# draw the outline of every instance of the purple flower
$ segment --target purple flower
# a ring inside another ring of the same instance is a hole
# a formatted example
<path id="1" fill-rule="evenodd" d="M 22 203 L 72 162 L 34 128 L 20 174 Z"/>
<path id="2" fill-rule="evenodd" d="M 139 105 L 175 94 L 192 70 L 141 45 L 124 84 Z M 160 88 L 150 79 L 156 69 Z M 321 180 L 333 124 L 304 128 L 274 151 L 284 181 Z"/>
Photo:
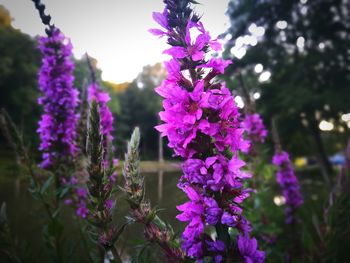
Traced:
<path id="1" fill-rule="evenodd" d="M 293 167 L 289 157 L 288 153 L 284 151 L 276 153 L 273 158 L 272 162 L 277 168 L 276 180 L 280 186 L 282 190 L 283 195 L 286 201 L 286 222 L 289 224 L 294 223 L 296 219 L 294 215 L 297 207 L 298 207 L 303 203 L 303 199 L 300 190 L 300 186 L 297 178 L 295 175 Z"/>
<path id="2" fill-rule="evenodd" d="M 220 58 L 211 58 L 209 62 L 206 64 L 198 66 L 198 68 L 208 68 L 212 69 L 213 72 L 223 74 L 225 70 L 225 69 L 228 65 L 232 64 L 232 61 L 228 60 L 224 60 Z"/>
<path id="3" fill-rule="evenodd" d="M 265 261 L 265 254 L 263 251 L 259 251 L 257 248 L 257 242 L 255 238 L 251 238 L 250 239 L 248 235 L 239 235 L 238 240 L 238 248 L 240 253 L 242 257 L 246 263 L 261 263 Z"/>
<path id="4" fill-rule="evenodd" d="M 37 102 L 43 106 L 44 112 L 39 123 L 38 131 L 41 141 L 39 149 L 43 152 L 43 160 L 41 164 L 42 168 L 51 168 L 59 162 L 69 162 L 74 156 L 76 152 L 76 145 L 75 141 L 76 135 L 76 126 L 78 117 L 75 111 L 78 104 L 78 91 L 73 86 L 73 75 L 74 65 L 72 61 L 72 45 L 58 29 L 54 27 L 50 31 L 49 36 L 39 38 L 39 47 L 42 54 L 42 65 L 39 74 L 39 84 L 42 95 Z"/>
<path id="5" fill-rule="evenodd" d="M 201 28 L 200 25 L 189 21 L 186 28 L 186 32 L 185 39 L 186 47 L 176 46 L 174 46 L 164 51 L 163 53 L 170 55 L 174 58 L 182 58 L 189 57 L 194 61 L 198 61 L 203 59 L 205 54 L 203 50 L 205 46 L 209 43 L 210 37 L 208 33 L 206 32 L 201 32 Z M 194 42 L 191 38 L 190 30 L 195 28 L 198 32 L 199 30 L 199 35 L 197 36 L 195 41 Z"/>
<path id="6" fill-rule="evenodd" d="M 267 131 L 259 114 L 255 113 L 253 114 L 247 114 L 244 119 L 242 123 L 242 126 L 245 130 L 247 132 L 248 138 L 252 143 L 263 143 L 265 140 L 267 136 Z"/>
<path id="7" fill-rule="evenodd" d="M 200 262 L 209 256 L 217 263 L 228 257 L 227 252 L 234 249 L 235 240 L 227 243 L 228 247 L 220 240 L 213 240 L 207 233 L 206 228 L 222 224 L 228 226 L 235 227 L 241 234 L 252 230 L 249 222 L 245 219 L 240 205 L 249 195 L 249 190 L 243 188 L 244 181 L 251 176 L 242 170 L 245 164 L 239 157 L 239 151 L 246 151 L 249 147 L 249 143 L 243 137 L 244 130 L 241 126 L 238 108 L 231 93 L 227 87 L 216 79 L 231 62 L 216 58 L 207 58 L 207 52 L 211 49 L 218 51 L 222 48 L 216 40 L 212 40 L 197 16 L 193 12 L 188 0 L 181 3 L 174 0 L 165 0 L 166 7 L 163 13 L 154 13 L 153 18 L 163 29 L 152 29 L 151 33 L 158 36 L 167 36 L 167 41 L 172 46 L 163 52 L 173 57 L 165 65 L 168 72 L 167 79 L 155 90 L 163 99 L 163 110 L 159 114 L 162 123 L 155 128 L 169 140 L 168 146 L 173 149 L 176 155 L 184 158 L 183 169 L 183 174 L 178 185 L 188 196 L 189 201 L 176 207 L 181 212 L 176 219 L 188 223 L 182 235 L 182 247 L 188 256 L 193 258 Z M 233 157 L 228 159 L 227 151 L 231 152 Z"/>
<path id="8" fill-rule="evenodd" d="M 83 199 L 87 197 L 87 189 L 83 188 L 84 187 L 79 187 L 76 191 L 77 195 L 79 198 L 83 198 Z"/>
<path id="9" fill-rule="evenodd" d="M 224 254 L 226 247 L 225 248 L 225 243 L 219 240 L 215 241 L 206 241 L 206 243 L 208 247 L 208 251 L 213 252 L 215 253 L 215 257 L 214 259 L 215 263 L 219 263 L 222 262 L 223 258 L 222 254 L 223 255 Z"/>
<path id="10" fill-rule="evenodd" d="M 84 202 L 81 202 L 78 207 L 76 211 L 76 215 L 81 218 L 86 218 L 89 212 L 89 211 Z"/>
<path id="11" fill-rule="evenodd" d="M 153 14 L 152 15 L 154 20 L 161 26 L 165 29 L 168 29 L 167 14 L 167 10 L 165 9 L 163 13 L 157 12 L 153 12 Z M 167 31 L 165 31 L 158 29 L 150 29 L 149 32 L 156 36 L 162 37 L 167 35 Z"/>
<path id="12" fill-rule="evenodd" d="M 221 207 L 220 209 L 215 199 L 206 197 L 204 200 L 205 208 L 205 215 L 206 221 L 209 225 L 213 225 L 214 226 L 218 222 L 222 212 L 222 211 Z"/>
<path id="13" fill-rule="evenodd" d="M 69 205 L 71 205 L 73 202 L 73 200 L 69 198 L 70 199 L 65 199 L 64 202 L 64 204 Z"/>
<path id="14" fill-rule="evenodd" d="M 114 204 L 114 200 L 110 199 L 106 200 L 105 204 L 105 208 L 108 210 L 111 210 L 112 209 Z"/>
<path id="15" fill-rule="evenodd" d="M 229 213 L 230 212 L 224 212 L 221 218 L 221 223 L 228 226 L 233 227 L 235 226 L 237 222 L 237 218 Z"/>

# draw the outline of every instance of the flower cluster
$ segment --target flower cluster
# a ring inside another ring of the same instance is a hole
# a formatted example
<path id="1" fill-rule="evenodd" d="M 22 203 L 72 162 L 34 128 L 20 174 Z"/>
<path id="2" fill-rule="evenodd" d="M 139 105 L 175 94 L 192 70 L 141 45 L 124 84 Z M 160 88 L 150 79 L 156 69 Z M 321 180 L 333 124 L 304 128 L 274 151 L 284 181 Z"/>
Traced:
<path id="1" fill-rule="evenodd" d="M 78 117 L 75 111 L 78 104 L 78 91 L 73 86 L 73 73 L 74 65 L 71 60 L 72 52 L 72 45 L 57 28 L 53 27 L 48 31 L 48 36 L 39 38 L 39 45 L 42 56 L 42 65 L 39 74 L 39 83 L 42 94 L 38 101 L 43 107 L 44 112 L 39 123 L 38 131 L 41 138 L 40 149 L 43 153 L 43 157 L 42 168 L 49 168 L 55 165 L 60 160 L 68 161 L 74 156 L 76 149 L 75 139 L 76 135 L 76 126 Z"/>
<path id="2" fill-rule="evenodd" d="M 296 219 L 294 215 L 296 208 L 300 206 L 303 202 L 302 196 L 300 192 L 300 188 L 298 180 L 294 172 L 291 161 L 290 161 L 288 153 L 284 151 L 280 151 L 274 155 L 272 163 L 277 166 L 278 170 L 276 179 L 278 183 L 282 189 L 286 202 L 287 207 L 286 208 L 286 218 L 287 216 L 286 223 L 290 224 L 294 223 Z"/>
<path id="3" fill-rule="evenodd" d="M 231 62 L 216 58 L 206 59 L 206 53 L 211 50 L 218 51 L 222 48 L 217 41 L 212 39 L 197 16 L 192 12 L 190 0 L 165 0 L 166 7 L 163 13 L 154 13 L 153 18 L 164 28 L 149 30 L 153 34 L 161 37 L 167 36 L 168 42 L 172 47 L 163 52 L 173 58 L 164 64 L 168 72 L 168 77 L 155 91 L 164 98 L 163 105 L 164 111 L 160 112 L 160 118 L 164 123 L 155 128 L 170 140 L 168 146 L 174 149 L 175 154 L 184 158 L 183 173 L 178 186 L 187 194 L 190 201 L 177 207 L 182 213 L 176 217 L 181 221 L 189 222 L 182 236 L 183 241 L 182 246 L 188 256 L 200 261 L 210 256 L 217 262 L 221 262 L 226 258 L 242 257 L 247 262 L 264 262 L 264 253 L 257 250 L 256 239 L 249 239 L 250 225 L 243 215 L 241 204 L 249 195 L 250 189 L 243 189 L 243 182 L 251 176 L 240 169 L 246 164 L 238 157 L 239 151 L 247 151 L 249 143 L 243 139 L 244 129 L 240 127 L 238 109 L 230 92 L 223 83 L 216 81 L 215 77 L 223 73 L 225 69 Z M 234 246 L 235 241 L 230 243 L 228 231 L 229 227 L 236 228 L 252 245 L 246 245 Z M 213 238 L 204 230 L 216 228 L 217 237 Z"/>
<path id="4" fill-rule="evenodd" d="M 75 189 L 70 198 L 68 198 L 63 202 L 67 205 L 72 205 L 75 207 L 76 215 L 77 217 L 82 218 L 86 218 L 89 212 L 89 211 L 87 207 L 88 201 L 88 193 L 86 187 L 81 183 L 79 182 L 78 178 L 74 176 L 70 178 L 69 182 L 65 182 L 65 179 L 64 182 L 67 186 L 68 185 L 72 186 Z"/>
<path id="5" fill-rule="evenodd" d="M 244 119 L 242 123 L 242 127 L 246 130 L 248 137 L 249 141 L 253 144 L 258 143 L 263 143 L 265 140 L 267 136 L 267 131 L 264 125 L 263 121 L 261 117 L 258 113 L 253 113 L 255 114 L 246 114 Z"/>

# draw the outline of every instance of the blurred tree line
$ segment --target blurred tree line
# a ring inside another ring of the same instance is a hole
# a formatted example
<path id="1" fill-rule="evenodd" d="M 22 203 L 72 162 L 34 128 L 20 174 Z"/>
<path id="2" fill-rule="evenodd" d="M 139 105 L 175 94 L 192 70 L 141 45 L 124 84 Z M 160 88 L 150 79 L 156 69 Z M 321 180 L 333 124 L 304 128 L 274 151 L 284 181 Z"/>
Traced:
<path id="1" fill-rule="evenodd" d="M 0 6 L 0 89 L 1 93 L 0 98 L 0 105 L 9 111 L 15 120 L 30 139 L 34 138 L 33 135 L 36 128 L 36 124 L 34 120 L 38 119 L 40 112 L 39 108 L 36 104 L 38 94 L 37 83 L 37 74 L 40 63 L 40 53 L 36 46 L 36 41 L 30 37 L 13 28 L 11 24 L 12 19 L 8 11 L 2 6 Z"/>
<path id="2" fill-rule="evenodd" d="M 263 115 L 268 124 L 272 116 L 276 116 L 283 142 L 288 150 L 297 155 L 315 155 L 323 168 L 324 172 L 331 173 L 331 167 L 327 158 L 330 153 L 344 149 L 346 140 L 349 135 L 349 130 L 346 122 L 341 120 L 341 115 L 350 112 L 350 106 L 347 99 L 350 95 L 350 27 L 349 0 L 292 0 L 288 1 L 278 0 L 269 1 L 250 0 L 246 1 L 230 0 L 227 13 L 231 22 L 231 26 L 223 36 L 227 42 L 224 54 L 226 58 L 234 59 L 234 62 L 226 72 L 227 80 L 233 89 L 240 91 L 241 84 L 236 80 L 240 74 L 243 78 L 245 85 L 252 97 L 255 92 L 262 95 L 256 102 L 257 111 Z M 326 120 L 334 125 L 334 129 L 329 132 L 321 132 L 318 125 L 322 120 Z M 242 59 L 234 58 L 235 54 Z M 271 78 L 267 80 L 271 72 Z"/>
<path id="3" fill-rule="evenodd" d="M 40 52 L 37 47 L 37 40 L 12 27 L 11 23 L 12 19 L 8 11 L 0 4 L 0 88 L 1 92 L 0 101 L 0 107 L 6 109 L 23 130 L 27 140 L 32 143 L 33 150 L 37 148 L 38 142 L 38 137 L 36 133 L 37 125 L 41 113 L 41 109 L 36 100 L 40 95 L 37 80 L 37 75 L 41 62 Z M 161 109 L 161 101 L 159 96 L 154 92 L 154 88 L 159 85 L 165 76 L 165 72 L 160 63 L 153 66 L 146 66 L 133 82 L 119 84 L 103 81 L 101 77 L 102 72 L 96 67 L 97 61 L 90 57 L 98 80 L 102 86 L 109 92 L 111 99 L 109 106 L 115 118 L 115 134 L 117 155 L 122 158 L 127 142 L 134 127 L 139 126 L 142 133 L 141 151 L 145 159 L 158 159 L 158 133 L 154 128 L 158 123 L 158 113 Z M 75 67 L 74 74 L 75 78 L 74 85 L 81 91 L 88 83 L 90 79 L 90 73 L 85 58 L 74 59 Z M 165 154 L 170 156 L 170 150 L 165 150 Z M 0 137 L 0 141 L 4 143 L 4 138 Z"/>

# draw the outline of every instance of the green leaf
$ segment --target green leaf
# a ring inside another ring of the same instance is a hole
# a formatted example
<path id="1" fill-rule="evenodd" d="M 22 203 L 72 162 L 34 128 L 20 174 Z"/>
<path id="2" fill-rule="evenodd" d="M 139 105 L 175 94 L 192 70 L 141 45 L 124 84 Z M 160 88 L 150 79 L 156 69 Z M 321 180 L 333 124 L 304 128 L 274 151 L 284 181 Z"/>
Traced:
<path id="1" fill-rule="evenodd" d="M 0 225 L 1 225 L 7 222 L 7 215 L 6 208 L 6 204 L 4 201 L 1 206 L 0 213 Z"/>
<path id="2" fill-rule="evenodd" d="M 45 182 L 41 188 L 40 191 L 41 194 L 44 194 L 50 186 L 54 180 L 54 176 L 52 174 Z"/>
<path id="3" fill-rule="evenodd" d="M 59 194 L 59 198 L 62 199 L 68 192 L 70 188 L 68 187 L 63 187 L 65 188 L 61 188 L 58 193 Z"/>
<path id="4" fill-rule="evenodd" d="M 125 223 L 124 223 L 115 234 L 112 240 L 113 244 L 112 242 L 113 245 L 119 238 L 124 231 L 127 225 L 129 225 L 129 222 Z"/>

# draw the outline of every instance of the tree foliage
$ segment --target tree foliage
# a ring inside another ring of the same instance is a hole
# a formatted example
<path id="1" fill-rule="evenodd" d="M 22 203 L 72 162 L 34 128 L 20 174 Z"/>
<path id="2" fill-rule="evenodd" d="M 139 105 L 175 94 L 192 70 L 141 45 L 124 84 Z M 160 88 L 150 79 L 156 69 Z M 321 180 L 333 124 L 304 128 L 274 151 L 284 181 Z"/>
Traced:
<path id="1" fill-rule="evenodd" d="M 22 127 L 26 127 L 26 132 L 30 137 L 35 129 L 36 121 L 39 115 L 39 108 L 36 102 L 38 96 L 37 81 L 37 73 L 40 63 L 40 54 L 36 46 L 36 41 L 27 35 L 22 33 L 18 30 L 14 29 L 9 22 L 11 19 L 5 9 L 0 6 L 0 88 L 1 92 L 0 101 L 0 105 L 8 110 L 11 114 L 16 122 L 21 124 Z"/>
<path id="2" fill-rule="evenodd" d="M 117 141 L 121 148 L 125 148 L 125 143 L 129 135 L 132 131 L 134 126 L 139 126 L 145 140 L 141 140 L 141 151 L 146 158 L 156 158 L 158 149 L 158 133 L 154 128 L 159 122 L 157 113 L 161 110 L 161 104 L 160 97 L 154 92 L 154 88 L 159 85 L 165 74 L 160 64 L 157 64 L 153 66 L 145 66 L 142 71 L 138 76 L 128 87 L 124 92 L 118 95 L 120 106 L 120 112 L 117 116 Z"/>
<path id="3" fill-rule="evenodd" d="M 256 45 L 248 46 L 246 55 L 240 60 L 236 60 L 227 75 L 241 71 L 251 88 L 260 90 L 262 95 L 257 104 L 258 108 L 266 118 L 278 114 L 284 137 L 299 140 L 301 133 L 305 133 L 305 123 L 313 132 L 318 132 L 318 124 L 322 118 L 333 121 L 337 125 L 346 125 L 339 122 L 339 116 L 343 113 L 349 112 L 350 108 L 346 100 L 341 98 L 349 97 L 350 71 L 350 58 L 348 49 L 350 40 L 350 18 L 348 12 L 349 1 L 338 0 L 334 1 L 324 0 L 303 1 L 297 0 L 285 1 L 281 0 L 273 1 L 260 1 L 256 0 L 242 1 L 233 0 L 229 2 L 228 13 L 232 25 L 226 33 L 227 38 L 231 37 L 226 46 L 225 56 L 233 57 L 230 51 L 235 44 L 237 38 L 254 33 L 254 27 L 263 27 L 265 34 L 261 37 Z M 263 84 L 256 81 L 258 77 L 253 68 L 259 63 L 263 64 L 264 68 L 272 73 L 270 81 Z M 294 147 L 299 154 L 310 153 L 310 148 L 300 151 Z M 292 139 L 289 148 L 293 147 Z"/>

